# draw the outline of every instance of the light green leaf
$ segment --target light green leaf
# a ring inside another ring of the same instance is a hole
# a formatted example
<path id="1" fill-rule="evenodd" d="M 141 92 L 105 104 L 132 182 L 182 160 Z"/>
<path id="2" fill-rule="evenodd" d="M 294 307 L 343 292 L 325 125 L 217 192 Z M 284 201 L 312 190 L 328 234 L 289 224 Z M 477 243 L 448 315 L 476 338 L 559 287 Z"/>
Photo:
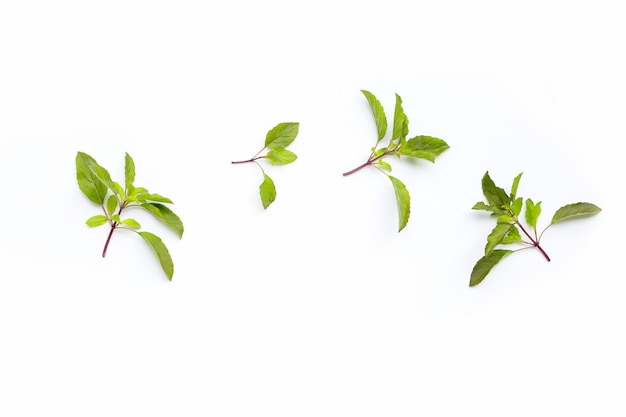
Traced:
<path id="1" fill-rule="evenodd" d="M 399 223 L 399 228 L 398 232 L 402 231 L 407 224 L 409 219 L 410 213 L 410 196 L 408 191 L 405 185 L 398 179 L 390 175 L 389 177 L 393 185 L 396 197 L 398 211 Z"/>
<path id="2" fill-rule="evenodd" d="M 555 224 L 564 220 L 581 216 L 591 215 L 599 213 L 602 209 L 595 205 L 591 203 L 584 202 L 575 203 L 566 205 L 558 209 L 555 213 L 552 219 L 551 224 Z"/>
<path id="3" fill-rule="evenodd" d="M 536 231 L 536 225 L 539 217 L 541 213 L 541 202 L 535 203 L 530 198 L 526 198 L 526 205 L 525 218 L 527 223 Z"/>
<path id="4" fill-rule="evenodd" d="M 523 198 L 521 197 L 517 197 L 514 201 L 513 205 L 511 206 L 511 210 L 514 214 L 515 216 L 519 216 L 521 212 L 523 203 Z"/>
<path id="5" fill-rule="evenodd" d="M 275 186 L 272 180 L 268 175 L 264 174 L 264 180 L 259 187 L 260 191 L 260 195 L 264 209 L 267 209 L 272 202 L 275 201 L 276 195 L 276 191 Z"/>
<path id="6" fill-rule="evenodd" d="M 118 214 L 114 214 L 111 216 L 111 220 L 118 223 L 121 223 L 121 219 L 119 215 Z"/>
<path id="7" fill-rule="evenodd" d="M 156 202 L 173 204 L 173 202 L 169 199 L 158 194 L 146 193 L 139 193 L 134 195 L 134 197 L 137 201 L 142 202 Z"/>
<path id="8" fill-rule="evenodd" d="M 479 284 L 488 274 L 495 265 L 508 254 L 513 252 L 510 250 L 494 250 L 490 255 L 482 257 L 475 265 L 472 271 L 470 279 L 470 286 L 474 286 Z"/>
<path id="9" fill-rule="evenodd" d="M 105 215 L 95 215 L 86 220 L 86 224 L 90 227 L 97 227 L 107 223 L 108 219 Z"/>
<path id="10" fill-rule="evenodd" d="M 135 220 L 131 218 L 127 218 L 123 220 L 120 223 L 134 229 L 138 229 L 141 227 L 139 223 Z"/>
<path id="11" fill-rule="evenodd" d="M 88 198 L 90 201 L 103 206 L 107 193 L 107 187 L 98 177 L 90 167 L 98 164 L 92 157 L 87 154 L 79 151 L 76 156 L 76 172 L 77 182 L 80 189 Z"/>
<path id="12" fill-rule="evenodd" d="M 489 256 L 494 250 L 497 245 L 501 244 L 514 225 L 507 223 L 498 223 L 494 228 L 487 238 L 487 244 L 485 248 L 485 256 Z"/>
<path id="13" fill-rule="evenodd" d="M 110 195 L 107 201 L 107 212 L 110 216 L 114 214 L 117 207 L 118 203 L 117 197 L 114 195 Z"/>
<path id="14" fill-rule="evenodd" d="M 133 159 L 127 152 L 125 155 L 125 184 L 126 190 L 130 190 L 133 184 L 135 177 L 135 165 Z"/>
<path id="15" fill-rule="evenodd" d="M 521 242 L 522 240 L 521 234 L 516 226 L 513 226 L 502 241 L 502 244 L 511 244 Z"/>
<path id="16" fill-rule="evenodd" d="M 408 119 L 403 110 L 402 105 L 402 100 L 400 96 L 396 93 L 396 100 L 394 114 L 394 118 L 393 131 L 391 140 L 393 141 L 399 138 L 401 142 L 403 142 L 408 133 Z"/>
<path id="17" fill-rule="evenodd" d="M 103 167 L 97 164 L 91 164 L 90 167 L 93 171 L 98 177 L 114 194 L 118 195 L 120 194 L 120 190 L 119 183 L 117 186 L 111 179 L 109 172 Z"/>
<path id="18" fill-rule="evenodd" d="M 392 168 L 390 164 L 386 162 L 381 159 L 380 159 L 375 163 L 385 169 L 389 170 L 387 171 L 392 171 Z"/>
<path id="19" fill-rule="evenodd" d="M 365 90 L 360 90 L 365 96 L 369 104 L 373 114 L 375 121 L 377 129 L 378 134 L 377 141 L 382 140 L 385 135 L 387 127 L 387 122 L 383 107 L 376 97 L 370 92 Z"/>
<path id="20" fill-rule="evenodd" d="M 511 201 L 515 201 L 520 180 L 523 173 L 519 173 L 514 179 L 511 189 L 510 197 Z"/>
<path id="21" fill-rule="evenodd" d="M 265 157 L 274 165 L 283 165 L 288 164 L 294 162 L 297 158 L 296 154 L 288 150 L 281 148 L 274 148 L 270 149 Z"/>
<path id="22" fill-rule="evenodd" d="M 298 133 L 299 127 L 299 123 L 295 122 L 284 122 L 277 125 L 269 131 L 266 136 L 265 146 L 269 148 L 286 148 L 290 144 L 291 144 L 296 137 Z"/>
<path id="23" fill-rule="evenodd" d="M 166 225 L 175 231 L 181 239 L 184 231 L 184 227 L 182 222 L 180 218 L 168 207 L 162 204 L 156 203 L 144 203 L 140 205 L 154 215 Z"/>
<path id="24" fill-rule="evenodd" d="M 163 270 L 170 281 L 172 280 L 174 269 L 174 267 L 172 259 L 167 248 L 159 237 L 151 233 L 147 232 L 138 232 L 142 237 L 148 244 L 152 249 L 156 255 L 161 265 Z"/>
<path id="25" fill-rule="evenodd" d="M 496 186 L 492 179 L 490 177 L 487 170 L 482 179 L 482 187 L 483 193 L 489 204 L 489 205 L 497 207 L 501 209 L 509 206 L 511 201 L 509 197 L 506 193 L 502 188 Z"/>
<path id="26" fill-rule="evenodd" d="M 429 136 L 420 135 L 408 140 L 399 150 L 400 153 L 404 155 L 427 160 L 434 163 L 436 157 L 449 148 L 448 144 L 441 139 Z"/>
<path id="27" fill-rule="evenodd" d="M 515 218 L 512 217 L 506 214 L 504 215 L 500 215 L 497 220 L 497 223 L 510 223 L 515 222 Z"/>

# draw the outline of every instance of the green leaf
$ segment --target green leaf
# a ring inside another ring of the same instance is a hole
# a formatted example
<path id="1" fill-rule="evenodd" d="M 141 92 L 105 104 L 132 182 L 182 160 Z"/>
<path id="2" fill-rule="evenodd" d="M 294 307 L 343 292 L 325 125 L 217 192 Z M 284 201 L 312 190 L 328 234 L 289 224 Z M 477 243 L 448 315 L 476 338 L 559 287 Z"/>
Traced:
<path id="1" fill-rule="evenodd" d="M 159 237 L 151 233 L 147 232 L 138 232 L 142 237 L 148 244 L 152 249 L 156 255 L 161 265 L 163 270 L 170 281 L 172 280 L 174 269 L 174 267 L 172 259 L 167 248 Z"/>
<path id="2" fill-rule="evenodd" d="M 166 225 L 175 231 L 181 239 L 184 231 L 184 227 L 182 222 L 180 218 L 168 207 L 162 204 L 156 203 L 144 203 L 140 205 L 154 215 Z"/>
<path id="3" fill-rule="evenodd" d="M 133 196 L 137 201 L 142 202 L 156 202 L 173 204 L 173 202 L 169 199 L 158 194 L 146 193 L 140 193 L 136 194 Z"/>
<path id="4" fill-rule="evenodd" d="M 127 218 L 123 220 L 120 223 L 134 229 L 138 229 L 141 227 L 139 223 L 135 220 L 131 218 Z"/>
<path id="5" fill-rule="evenodd" d="M 398 211 L 399 223 L 399 233 L 407 224 L 409 219 L 410 213 L 410 196 L 408 191 L 405 185 L 398 179 L 390 175 L 389 177 L 393 185 L 396 197 Z"/>
<path id="6" fill-rule="evenodd" d="M 298 133 L 299 127 L 299 123 L 295 122 L 284 122 L 277 125 L 269 131 L 266 136 L 265 146 L 269 148 L 286 148 L 290 144 L 291 144 L 296 137 Z"/>
<path id="7" fill-rule="evenodd" d="M 483 193 L 489 204 L 489 205 L 497 207 L 501 209 L 508 207 L 511 201 L 509 197 L 506 193 L 502 188 L 496 186 L 492 179 L 490 177 L 487 170 L 482 179 L 482 187 Z"/>
<path id="8" fill-rule="evenodd" d="M 505 215 L 500 215 L 497 220 L 497 223 L 510 223 L 515 222 L 515 218 L 512 217 L 507 214 L 503 214 Z"/>
<path id="9" fill-rule="evenodd" d="M 112 181 L 109 172 L 103 167 L 96 163 L 90 165 L 90 167 L 100 180 L 104 184 L 115 194 L 120 196 L 120 191 L 121 187 L 116 183 Z"/>
<path id="10" fill-rule="evenodd" d="M 88 198 L 90 201 L 103 206 L 107 193 L 107 186 L 102 182 L 91 168 L 93 165 L 97 165 L 97 163 L 92 157 L 87 154 L 79 151 L 76 156 L 76 172 L 77 182 L 80 189 Z"/>
<path id="11" fill-rule="evenodd" d="M 507 255 L 514 251 L 508 250 L 500 250 L 494 250 L 490 255 L 482 257 L 475 265 L 472 271 L 470 279 L 470 286 L 474 286 L 478 284 L 483 281 L 483 280 L 497 263 Z"/>
<path id="12" fill-rule="evenodd" d="M 496 207 L 492 206 L 490 206 L 481 201 L 479 201 L 471 208 L 474 210 L 481 210 L 488 211 L 493 213 L 497 213 L 499 214 L 503 212 L 502 210 Z"/>
<path id="13" fill-rule="evenodd" d="M 288 164 L 294 162 L 297 158 L 296 154 L 288 150 L 281 148 L 274 148 L 270 149 L 265 157 L 274 165 L 283 165 Z"/>
<path id="14" fill-rule="evenodd" d="M 114 195 L 110 195 L 107 201 L 107 212 L 109 216 L 113 215 L 117 207 L 118 203 L 117 197 Z"/>
<path id="15" fill-rule="evenodd" d="M 517 197 L 514 201 L 513 205 L 511 206 L 511 210 L 514 214 L 515 216 L 519 216 L 521 212 L 523 203 L 523 198 L 521 197 Z"/>
<path id="16" fill-rule="evenodd" d="M 125 184 L 126 190 L 131 190 L 135 177 L 135 165 L 133 159 L 127 152 L 125 155 Z"/>
<path id="17" fill-rule="evenodd" d="M 485 256 L 489 256 L 494 250 L 497 245 L 501 244 L 514 225 L 507 223 L 498 223 L 494 228 L 487 238 L 487 244 L 485 248 Z"/>
<path id="18" fill-rule="evenodd" d="M 403 110 L 402 105 L 402 100 L 400 96 L 396 93 L 396 100 L 394 114 L 394 118 L 393 131 L 391 140 L 393 141 L 399 138 L 401 142 L 403 142 L 408 133 L 408 119 Z"/>
<path id="19" fill-rule="evenodd" d="M 502 241 L 502 244 L 511 244 L 521 242 L 522 240 L 521 234 L 516 226 L 513 226 Z"/>
<path id="20" fill-rule="evenodd" d="M 381 159 L 380 159 L 375 163 L 385 169 L 389 170 L 387 171 L 392 171 L 392 168 L 390 164 L 386 162 Z"/>
<path id="21" fill-rule="evenodd" d="M 591 203 L 583 202 L 575 203 L 566 205 L 558 209 L 555 213 L 550 224 L 554 224 L 561 221 L 575 217 L 591 215 L 599 213 L 602 209 L 595 205 Z"/>
<path id="22" fill-rule="evenodd" d="M 86 220 L 86 224 L 90 227 L 96 227 L 100 226 L 104 224 L 108 221 L 107 217 L 104 215 L 95 215 Z"/>
<path id="23" fill-rule="evenodd" d="M 275 186 L 271 178 L 266 174 L 264 174 L 264 180 L 259 187 L 260 191 L 260 195 L 264 209 L 265 209 L 275 200 L 276 196 L 276 191 Z"/>
<path id="24" fill-rule="evenodd" d="M 404 155 L 427 160 L 434 163 L 436 157 L 449 148 L 448 144 L 441 139 L 429 136 L 420 135 L 408 140 L 398 151 Z"/>
<path id="25" fill-rule="evenodd" d="M 373 114 L 375 121 L 377 129 L 378 134 L 377 141 L 382 140 L 385 135 L 387 128 L 387 122 L 383 107 L 376 97 L 371 93 L 365 90 L 360 90 L 365 96 L 369 104 Z"/>
<path id="26" fill-rule="evenodd" d="M 511 201 L 515 201 L 516 200 L 516 196 L 520 180 L 523 173 L 519 173 L 514 179 L 511 189 L 510 197 Z"/>
<path id="27" fill-rule="evenodd" d="M 111 216 L 111 220 L 118 223 L 121 223 L 121 219 L 119 215 L 118 214 L 114 214 Z"/>
<path id="28" fill-rule="evenodd" d="M 535 203 L 530 198 L 526 198 L 526 205 L 525 218 L 527 223 L 536 231 L 536 225 L 539 217 L 541 213 L 541 202 Z"/>

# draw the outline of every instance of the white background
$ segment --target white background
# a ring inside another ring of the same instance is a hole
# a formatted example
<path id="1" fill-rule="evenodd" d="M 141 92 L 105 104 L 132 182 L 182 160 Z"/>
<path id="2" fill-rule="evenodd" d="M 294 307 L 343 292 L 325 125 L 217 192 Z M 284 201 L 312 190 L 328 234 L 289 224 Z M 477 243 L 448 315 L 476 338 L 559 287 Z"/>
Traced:
<path id="1" fill-rule="evenodd" d="M 617 1 L 495 1 L 381 2 L 127 1 L 0 1 L 0 262 L 0 416 L 489 416 L 626 415 L 626 353 L 623 251 L 625 73 L 626 18 Z M 125 151 L 136 160 L 136 184 L 171 198 L 186 227 L 183 238 L 136 211 L 143 228 L 162 237 L 176 264 L 173 282 L 169 282 L 146 244 L 135 234 L 116 231 L 105 259 L 100 255 L 108 230 L 88 228 L 83 221 L 100 212 L 76 186 L 74 158 L 77 151 L 87 152 L 122 182 Z M 518 194 L 543 203 L 542 227 L 562 204 L 588 200 L 604 208 L 598 216 L 553 226 L 544 236 L 542 244 L 554 260 L 548 264 L 536 250 L 522 251 L 503 260 L 478 287 L 468 288 L 470 271 L 482 252 L 493 221 L 486 213 L 469 210 L 482 196 L 479 180 L 487 169 L 496 183 L 508 190 L 514 176 L 524 171 Z M 364 162 L 376 138 L 373 118 L 360 88 L 376 94 L 392 119 L 395 92 L 402 96 L 412 135 L 440 136 L 452 147 L 433 164 L 392 159 L 393 174 L 404 181 L 413 199 L 410 221 L 399 234 L 392 184 L 371 167 L 346 178 L 340 174 Z M 277 201 L 264 211 L 257 193 L 262 174 L 254 164 L 233 166 L 230 161 L 252 157 L 262 146 L 267 130 L 284 121 L 300 121 L 300 134 L 289 148 L 300 157 L 288 166 L 263 165 L 277 186 Z"/>

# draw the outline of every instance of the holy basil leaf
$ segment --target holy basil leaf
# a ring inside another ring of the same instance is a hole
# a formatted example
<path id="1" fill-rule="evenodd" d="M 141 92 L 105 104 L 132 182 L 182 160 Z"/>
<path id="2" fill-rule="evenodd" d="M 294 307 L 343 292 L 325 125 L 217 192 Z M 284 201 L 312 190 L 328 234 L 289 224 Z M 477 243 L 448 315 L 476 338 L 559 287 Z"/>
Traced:
<path id="1" fill-rule="evenodd" d="M 561 221 L 581 216 L 584 216 L 596 214 L 600 212 L 601 208 L 591 203 L 583 202 L 575 203 L 566 205 L 558 209 L 555 213 L 550 224 L 554 224 Z"/>
<path id="2" fill-rule="evenodd" d="M 507 255 L 514 251 L 509 250 L 505 250 L 499 249 L 491 252 L 490 254 L 480 258 L 473 268 L 470 279 L 470 286 L 474 286 L 478 284 L 483 281 L 483 280 L 497 263 Z"/>
<path id="3" fill-rule="evenodd" d="M 485 256 L 489 256 L 494 250 L 496 246 L 502 243 L 504 239 L 510 231 L 513 225 L 508 223 L 498 223 L 494 228 L 487 238 L 487 244 L 485 248 Z"/>
<path id="4" fill-rule="evenodd" d="M 274 165 L 283 165 L 288 164 L 294 162 L 297 158 L 296 154 L 288 150 L 281 148 L 274 148 L 269 150 L 265 157 Z"/>
<path id="5" fill-rule="evenodd" d="M 479 201 L 471 208 L 474 210 L 482 210 L 487 211 L 498 214 L 502 213 L 502 210 L 496 207 L 488 205 L 481 201 Z"/>
<path id="6" fill-rule="evenodd" d="M 102 205 L 104 204 L 107 193 L 107 186 L 100 180 L 91 167 L 98 164 L 92 157 L 87 154 L 79 151 L 76 156 L 76 173 L 78 185 L 81 191 L 87 196 L 89 200 L 97 204 Z"/>
<path id="7" fill-rule="evenodd" d="M 482 181 L 482 187 L 483 193 L 489 204 L 489 205 L 497 207 L 501 209 L 509 206 L 511 200 L 504 190 L 501 188 L 496 186 L 492 179 L 490 177 L 487 171 L 484 175 Z"/>
<path id="8" fill-rule="evenodd" d="M 502 244 L 511 244 L 521 242 L 522 240 L 521 234 L 516 226 L 513 226 L 504 238 L 502 242 Z"/>
<path id="9" fill-rule="evenodd" d="M 264 180 L 259 187 L 260 191 L 260 195 L 264 209 L 267 209 L 271 203 L 275 201 L 276 195 L 276 191 L 274 183 L 270 177 L 266 174 L 264 174 Z"/>
<path id="10" fill-rule="evenodd" d="M 107 201 L 107 212 L 109 216 L 113 215 L 118 205 L 118 201 L 116 196 L 114 195 L 110 195 Z"/>
<path id="11" fill-rule="evenodd" d="M 135 165 L 133 159 L 127 152 L 125 155 L 125 186 L 127 191 L 131 190 L 135 177 Z"/>
<path id="12" fill-rule="evenodd" d="M 371 92 L 364 90 L 360 90 L 365 96 L 369 104 L 372 111 L 377 129 L 378 134 L 377 139 L 378 142 L 384 138 L 387 128 L 387 121 L 384 110 L 381 104 L 375 96 Z"/>
<path id="13" fill-rule="evenodd" d="M 151 233 L 143 231 L 145 232 L 138 232 L 141 236 L 148 244 L 156 255 L 161 265 L 163 270 L 170 281 L 172 280 L 174 269 L 173 261 L 167 248 L 159 237 Z"/>
<path id="14" fill-rule="evenodd" d="M 448 144 L 444 141 L 438 138 L 423 135 L 419 135 L 406 141 L 406 143 L 401 147 L 400 152 L 404 155 L 427 160 L 434 163 L 436 157 L 449 148 Z"/>
<path id="15" fill-rule="evenodd" d="M 86 220 L 86 224 L 90 227 L 97 227 L 107 223 L 108 219 L 105 215 L 95 215 Z"/>
<path id="16" fill-rule="evenodd" d="M 514 179 L 511 189 L 510 195 L 510 199 L 511 201 L 515 201 L 516 200 L 516 196 L 520 180 L 523 173 L 519 173 Z"/>
<path id="17" fill-rule="evenodd" d="M 140 202 L 156 202 L 173 204 L 173 203 L 169 198 L 161 196 L 162 195 L 151 193 L 146 193 L 148 192 L 144 193 L 140 193 L 135 195 L 136 200 Z"/>
<path id="18" fill-rule="evenodd" d="M 129 227 L 134 229 L 138 229 L 141 227 L 139 223 L 134 219 L 130 218 L 126 218 L 121 221 L 121 225 L 122 224 Z"/>
<path id="19" fill-rule="evenodd" d="M 526 200 L 526 204 L 525 219 L 529 226 L 536 230 L 536 225 L 539 217 L 541 213 L 541 202 L 534 203 L 532 199 L 528 198 Z"/>
<path id="20" fill-rule="evenodd" d="M 181 239 L 184 231 L 184 227 L 182 222 L 180 218 L 168 207 L 162 204 L 156 203 L 144 203 L 140 205 L 154 215 L 166 225 L 175 231 Z"/>
<path id="21" fill-rule="evenodd" d="M 400 96 L 396 93 L 396 101 L 394 113 L 394 118 L 393 131 L 391 141 L 398 139 L 403 142 L 405 138 L 408 134 L 408 119 L 403 110 L 402 105 L 402 100 Z"/>
<path id="22" fill-rule="evenodd" d="M 285 148 L 294 141 L 298 133 L 299 127 L 299 123 L 295 122 L 284 122 L 278 124 L 267 133 L 266 137 L 265 146 L 268 148 Z"/>
<path id="23" fill-rule="evenodd" d="M 398 179 L 392 176 L 389 176 L 394 188 L 397 203 L 399 222 L 399 233 L 407 224 L 409 219 L 410 213 L 410 196 L 408 191 L 405 185 Z"/>

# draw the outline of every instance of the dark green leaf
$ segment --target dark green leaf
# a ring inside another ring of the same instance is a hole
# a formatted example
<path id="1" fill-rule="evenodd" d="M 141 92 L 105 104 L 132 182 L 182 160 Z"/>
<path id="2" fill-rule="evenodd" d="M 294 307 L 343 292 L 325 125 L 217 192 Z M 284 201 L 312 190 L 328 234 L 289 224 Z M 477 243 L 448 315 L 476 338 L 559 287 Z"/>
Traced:
<path id="1" fill-rule="evenodd" d="M 500 214 L 504 212 L 500 209 L 496 207 L 492 206 L 490 206 L 481 201 L 479 201 L 471 208 L 474 210 L 481 210 L 488 211 L 494 213 Z"/>
<path id="2" fill-rule="evenodd" d="M 503 189 L 499 187 L 497 187 L 487 172 L 483 175 L 482 183 L 482 187 L 483 193 L 489 204 L 489 205 L 494 206 L 499 208 L 503 208 L 508 207 L 511 201 L 509 197 Z"/>
<path id="3" fill-rule="evenodd" d="M 551 224 L 555 224 L 564 220 L 581 216 L 591 215 L 599 213 L 602 209 L 591 203 L 584 202 L 575 203 L 566 205 L 558 209 L 555 213 L 552 219 Z"/>
<path id="4" fill-rule="evenodd" d="M 104 215 L 95 215 L 86 220 L 86 224 L 90 227 L 95 227 L 100 226 L 104 224 L 108 221 L 107 217 Z"/>
<path id="5" fill-rule="evenodd" d="M 170 281 L 172 280 L 174 269 L 174 267 L 172 259 L 167 248 L 159 237 L 151 233 L 147 232 L 139 232 L 139 233 L 152 249 L 156 255 L 161 265 L 163 270 Z"/>
<path id="6" fill-rule="evenodd" d="M 130 190 L 132 186 L 135 178 L 135 165 L 133 160 L 131 156 L 127 153 L 125 155 L 125 184 L 126 190 Z"/>
<path id="7" fill-rule="evenodd" d="M 87 196 L 89 200 L 97 204 L 104 205 L 105 200 L 107 193 L 107 186 L 102 182 L 91 168 L 93 165 L 97 165 L 97 163 L 92 157 L 87 154 L 82 152 L 78 152 L 76 158 L 76 173 L 78 185 L 81 191 Z"/>
<path id="8" fill-rule="evenodd" d="M 485 256 L 489 256 L 494 250 L 497 245 L 501 244 L 506 236 L 514 225 L 507 223 L 498 223 L 494 228 L 487 238 L 487 244 L 485 248 Z"/>
<path id="9" fill-rule="evenodd" d="M 144 203 L 140 205 L 154 215 L 165 224 L 176 232 L 180 239 L 182 237 L 184 230 L 183 224 L 181 220 L 171 209 L 166 206 L 162 204 L 156 203 Z"/>
<path id="10" fill-rule="evenodd" d="M 402 142 L 408 134 L 408 119 L 403 110 L 401 97 L 396 93 L 396 100 L 394 114 L 394 118 L 393 131 L 391 140 L 393 141 L 399 138 Z"/>
<path id="11" fill-rule="evenodd" d="M 434 163 L 436 157 L 449 148 L 448 144 L 441 139 L 429 136 L 420 135 L 410 139 L 399 149 L 399 152 L 404 155 L 427 160 Z"/>
<path id="12" fill-rule="evenodd" d="M 260 191 L 260 195 L 264 209 L 266 209 L 274 201 L 276 197 L 276 191 L 275 186 L 272 180 L 268 175 L 264 174 L 264 180 L 259 187 Z"/>
<path id="13" fill-rule="evenodd" d="M 511 250 L 503 250 L 494 250 L 489 256 L 485 256 L 478 260 L 472 271 L 470 279 L 470 286 L 474 286 L 480 283 L 488 274 L 491 270 L 499 261 L 512 252 Z"/>
<path id="14" fill-rule="evenodd" d="M 407 224 L 409 219 L 410 213 L 410 196 L 408 191 L 405 185 L 398 179 L 390 175 L 389 177 L 393 185 L 396 197 L 398 211 L 399 223 L 399 233 Z"/>
<path id="15" fill-rule="evenodd" d="M 383 107 L 376 97 L 370 92 L 365 90 L 360 90 L 365 96 L 369 104 L 373 114 L 375 121 L 377 129 L 378 134 L 377 139 L 378 141 L 382 140 L 385 135 L 387 127 L 387 122 Z"/>
<path id="16" fill-rule="evenodd" d="M 535 203 L 530 198 L 526 198 L 526 202 L 525 219 L 529 226 L 536 230 L 536 225 L 539 217 L 541 213 L 541 202 Z"/>
<path id="17" fill-rule="evenodd" d="M 265 146 L 269 148 L 286 148 L 290 144 L 291 144 L 296 137 L 298 133 L 299 127 L 299 123 L 295 122 L 284 122 L 277 125 L 269 131 L 266 136 Z"/>
<path id="18" fill-rule="evenodd" d="M 265 157 L 274 165 L 281 165 L 288 164 L 294 162 L 297 158 L 296 154 L 288 150 L 281 148 L 274 148 L 270 149 Z"/>

